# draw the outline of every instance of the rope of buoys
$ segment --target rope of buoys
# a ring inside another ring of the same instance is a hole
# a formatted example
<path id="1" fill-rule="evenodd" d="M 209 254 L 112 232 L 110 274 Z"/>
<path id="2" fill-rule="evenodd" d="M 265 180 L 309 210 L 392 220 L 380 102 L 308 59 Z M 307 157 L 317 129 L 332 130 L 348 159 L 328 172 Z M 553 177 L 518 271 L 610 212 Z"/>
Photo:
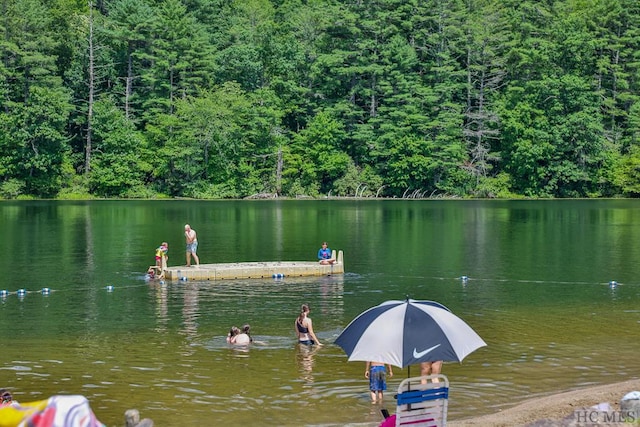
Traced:
<path id="1" fill-rule="evenodd" d="M 598 284 L 602 285 L 602 283 L 584 282 L 543 281 L 518 279 L 501 279 L 479 278 L 474 278 L 475 281 L 513 282 L 524 283 L 545 283 L 568 284 L 581 284 L 583 285 Z M 40 293 L 45 296 L 47 296 L 54 292 L 60 292 L 65 290 L 58 290 L 44 287 L 37 291 L 33 291 L 21 288 L 14 292 L 4 289 L 0 290 L 0 298 L 6 298 L 11 295 L 14 294 L 21 298 L 25 297 L 28 293 Z M 404 276 L 395 276 L 410 279 L 429 279 L 448 280 L 444 277 Z M 614 289 L 623 284 L 613 280 L 606 283 L 609 288 Z M 465 275 L 454 278 L 466 285 L 471 279 Z M 102 288 L 109 293 L 113 293 L 117 286 L 111 285 L 107 285 Z M 281 279 L 285 278 L 285 274 L 281 273 L 276 273 L 272 274 L 272 279 Z M 143 286 L 147 286 L 146 282 L 144 285 L 128 286 L 123 286 L 121 289 L 135 288 Z M 184 282 L 188 281 L 187 276 L 183 276 L 178 279 Z M 81 289 L 72 289 L 75 291 L 92 289 L 90 288 L 83 288 Z M 164 280 L 160 280 L 159 285 L 166 285 Z"/>
<path id="2" fill-rule="evenodd" d="M 529 283 L 550 284 L 584 285 L 606 285 L 611 288 L 615 288 L 623 284 L 613 280 L 605 283 L 599 282 L 585 282 L 579 281 L 575 282 L 546 280 L 520 279 L 507 279 L 485 278 L 472 278 L 466 275 L 461 275 L 452 279 L 458 280 L 464 284 L 466 284 L 470 281 L 499 282 Z M 394 277 L 406 279 L 419 279 L 442 280 L 450 280 L 453 278 L 447 277 L 423 276 L 413 276 L 395 275 Z"/>
<path id="3" fill-rule="evenodd" d="M 6 290 L 0 290 L 0 297 L 5 298 L 12 294 L 14 294 L 21 298 L 25 296 L 30 293 L 34 293 L 37 292 L 42 294 L 43 295 L 49 295 L 52 291 L 50 288 L 46 287 L 38 291 L 30 291 L 23 288 L 21 288 L 13 292 Z"/>
<path id="4" fill-rule="evenodd" d="M 39 290 L 30 290 L 23 288 L 18 289 L 12 292 L 12 291 L 5 289 L 0 289 L 0 298 L 6 298 L 12 295 L 16 295 L 20 298 L 24 298 L 28 294 L 39 293 L 44 296 L 48 296 L 55 292 L 63 292 L 66 290 L 53 289 L 49 287 L 44 287 Z M 101 288 L 105 290 L 109 293 L 112 293 L 117 287 L 113 285 L 107 285 Z M 148 285 L 146 283 L 143 285 L 128 286 L 118 287 L 120 289 L 136 288 Z M 82 288 L 80 289 L 74 289 L 71 291 L 77 291 L 88 290 L 92 288 Z M 163 285 L 166 283 L 162 279 L 159 284 Z"/>

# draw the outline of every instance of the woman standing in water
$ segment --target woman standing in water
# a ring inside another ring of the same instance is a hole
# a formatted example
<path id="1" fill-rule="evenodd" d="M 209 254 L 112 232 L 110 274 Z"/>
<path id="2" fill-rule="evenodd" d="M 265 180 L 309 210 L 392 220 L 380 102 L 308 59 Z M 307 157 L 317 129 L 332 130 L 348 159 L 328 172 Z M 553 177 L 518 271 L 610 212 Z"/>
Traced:
<path id="1" fill-rule="evenodd" d="M 310 317 L 308 317 L 310 310 L 308 304 L 303 304 L 301 307 L 301 311 L 295 322 L 294 327 L 299 344 L 310 345 L 317 344 L 318 346 L 322 346 L 322 343 L 320 343 L 313 330 L 312 321 Z"/>

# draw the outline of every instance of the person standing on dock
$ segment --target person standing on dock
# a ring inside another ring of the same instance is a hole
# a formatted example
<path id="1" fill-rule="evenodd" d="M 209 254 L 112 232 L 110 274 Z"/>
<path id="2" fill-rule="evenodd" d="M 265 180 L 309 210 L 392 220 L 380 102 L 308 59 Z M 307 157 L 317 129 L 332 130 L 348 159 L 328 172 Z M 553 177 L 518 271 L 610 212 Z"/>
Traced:
<path id="1" fill-rule="evenodd" d="M 155 264 L 158 269 L 162 272 L 163 271 L 163 267 L 162 258 L 168 259 L 168 243 L 166 242 L 162 242 L 162 244 L 156 249 L 155 256 Z"/>
<path id="2" fill-rule="evenodd" d="M 191 268 L 191 257 L 192 255 L 198 267 L 199 265 L 199 258 L 197 255 L 197 248 L 198 244 L 197 239 L 197 235 L 196 231 L 191 228 L 189 224 L 186 224 L 185 227 L 186 249 L 186 266 Z"/>

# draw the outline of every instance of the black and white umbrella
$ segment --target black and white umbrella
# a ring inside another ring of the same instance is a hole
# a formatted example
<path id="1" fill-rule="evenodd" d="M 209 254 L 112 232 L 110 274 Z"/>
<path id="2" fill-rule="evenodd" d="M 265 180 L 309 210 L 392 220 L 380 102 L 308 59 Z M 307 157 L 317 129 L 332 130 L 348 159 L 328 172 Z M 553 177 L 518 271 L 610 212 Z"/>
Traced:
<path id="1" fill-rule="evenodd" d="M 410 365 L 430 361 L 462 361 L 467 355 L 486 344 L 471 327 L 444 306 L 436 302 L 407 299 L 403 301 L 387 301 L 360 314 L 348 325 L 335 341 L 346 353 L 349 361 L 374 361 L 389 364 L 403 368 Z"/>

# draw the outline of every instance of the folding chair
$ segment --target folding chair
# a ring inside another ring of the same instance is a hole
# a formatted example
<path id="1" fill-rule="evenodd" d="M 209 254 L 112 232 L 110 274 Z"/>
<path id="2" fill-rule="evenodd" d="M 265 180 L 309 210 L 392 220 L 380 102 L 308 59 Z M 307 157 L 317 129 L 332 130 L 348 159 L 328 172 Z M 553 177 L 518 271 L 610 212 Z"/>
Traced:
<path id="1" fill-rule="evenodd" d="M 442 375 L 431 375 L 427 376 L 415 377 L 404 379 L 398 387 L 396 416 L 396 427 L 404 426 L 411 427 L 445 427 L 447 414 L 449 387 L 449 382 L 446 376 Z"/>

